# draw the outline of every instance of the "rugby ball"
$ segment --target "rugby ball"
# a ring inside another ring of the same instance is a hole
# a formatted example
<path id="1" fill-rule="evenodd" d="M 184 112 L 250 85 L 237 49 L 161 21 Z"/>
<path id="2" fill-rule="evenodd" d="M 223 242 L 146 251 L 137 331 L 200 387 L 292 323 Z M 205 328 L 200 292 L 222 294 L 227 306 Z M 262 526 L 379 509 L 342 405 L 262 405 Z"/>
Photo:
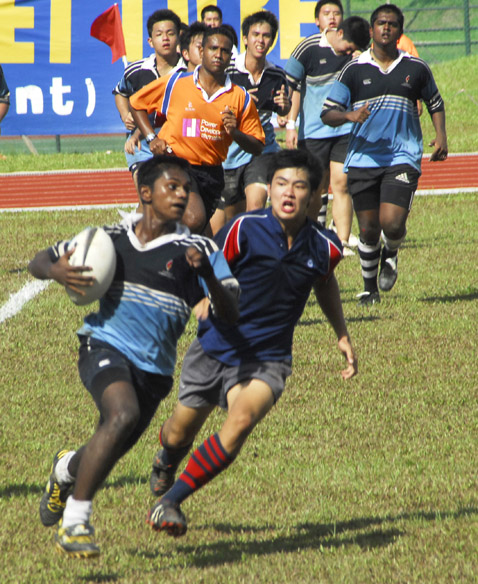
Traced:
<path id="1" fill-rule="evenodd" d="M 74 237 L 68 244 L 68 250 L 75 249 L 68 262 L 73 266 L 87 266 L 92 268 L 92 271 L 85 272 L 85 275 L 92 275 L 95 279 L 94 285 L 82 288 L 85 292 L 84 296 L 77 293 L 67 286 L 65 287 L 69 297 L 77 305 L 87 305 L 101 298 L 111 285 L 115 273 L 116 265 L 116 252 L 112 241 L 109 235 L 101 228 L 87 228 Z"/>

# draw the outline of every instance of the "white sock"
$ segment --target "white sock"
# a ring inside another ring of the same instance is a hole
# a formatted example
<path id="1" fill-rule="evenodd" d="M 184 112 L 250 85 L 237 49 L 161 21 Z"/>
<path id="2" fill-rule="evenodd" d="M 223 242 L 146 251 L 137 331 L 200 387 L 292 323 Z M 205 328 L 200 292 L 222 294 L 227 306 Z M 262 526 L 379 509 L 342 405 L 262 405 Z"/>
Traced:
<path id="1" fill-rule="evenodd" d="M 69 473 L 68 469 L 68 465 L 71 459 L 77 451 L 70 451 L 60 459 L 57 464 L 55 468 L 55 475 L 57 482 L 61 485 L 70 484 L 74 482 L 75 478 Z"/>
<path id="2" fill-rule="evenodd" d="M 62 527 L 64 528 L 79 524 L 84 524 L 88 523 L 92 512 L 92 501 L 76 501 L 73 496 L 69 496 L 66 503 L 62 521 Z"/>

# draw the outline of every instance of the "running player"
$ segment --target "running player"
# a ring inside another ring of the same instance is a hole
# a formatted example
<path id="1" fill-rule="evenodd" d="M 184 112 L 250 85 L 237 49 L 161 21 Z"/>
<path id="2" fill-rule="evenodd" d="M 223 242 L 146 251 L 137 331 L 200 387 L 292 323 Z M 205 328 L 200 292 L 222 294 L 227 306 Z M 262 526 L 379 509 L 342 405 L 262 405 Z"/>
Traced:
<path id="1" fill-rule="evenodd" d="M 204 212 L 197 216 L 198 230 L 205 227 L 215 209 L 224 186 L 224 175 L 222 165 L 230 145 L 234 140 L 246 151 L 256 155 L 261 153 L 264 143 L 264 135 L 256 107 L 248 93 L 242 88 L 232 83 L 225 72 L 230 60 L 233 42 L 230 32 L 223 27 L 206 29 L 203 36 L 202 63 L 193 73 L 178 72 L 166 79 L 158 79 L 142 89 L 130 98 L 134 119 L 154 154 L 171 152 L 189 161 L 196 184 L 195 191 L 201 196 L 204 206 Z M 154 132 L 148 114 L 156 112 L 166 118 L 158 136 Z"/>
<path id="2" fill-rule="evenodd" d="M 80 341 L 79 371 L 82 381 L 94 400 L 100 415 L 99 425 L 89 442 L 76 451 L 61 450 L 54 456 L 52 469 L 46 490 L 40 502 L 40 519 L 45 526 L 53 525 L 62 519 L 56 534 L 56 547 L 69 556 L 87 558 L 100 554 L 90 520 L 93 497 L 116 463 L 137 441 L 148 426 L 161 400 L 167 396 L 171 388 L 176 356 L 176 344 L 188 320 L 191 309 L 208 294 L 215 317 L 233 323 L 237 317 L 237 285 L 221 253 L 212 241 L 198 235 L 190 235 L 189 230 L 181 224 L 191 185 L 188 162 L 174 157 L 151 158 L 141 165 L 137 176 L 144 214 L 131 214 L 118 225 L 105 228 L 113 241 L 117 256 L 117 268 L 112 285 L 100 302 L 99 311 L 88 315 L 78 333 Z M 61 242 L 38 253 L 28 266 L 32 275 L 41 279 L 52 279 L 77 291 L 93 282 L 86 266 L 72 267 L 68 261 L 74 250 L 68 250 L 68 242 Z"/>
<path id="3" fill-rule="evenodd" d="M 115 103 L 121 118 L 128 132 L 125 148 L 126 159 L 136 185 L 136 174 L 140 163 L 152 157 L 151 152 L 145 140 L 138 137 L 134 134 L 136 127 L 129 108 L 129 99 L 132 94 L 159 77 L 168 75 L 178 67 L 183 65 L 177 52 L 177 46 L 179 42 L 180 19 L 173 11 L 165 9 L 155 11 L 147 20 L 148 44 L 155 50 L 150 56 L 131 63 L 125 70 L 123 76 L 114 89 Z"/>
<path id="4" fill-rule="evenodd" d="M 291 369 L 292 341 L 294 329 L 303 311 L 312 288 L 338 339 L 338 347 L 345 358 L 346 367 L 342 372 L 343 379 L 349 379 L 357 373 L 357 363 L 347 330 L 337 282 L 333 272 L 342 255 L 340 242 L 334 232 L 326 230 L 307 217 L 307 209 L 313 192 L 320 182 L 320 171 L 309 153 L 301 150 L 283 150 L 271 156 L 268 179 L 271 208 L 242 214 L 226 226 L 216 237 L 233 272 L 240 284 L 241 292 L 239 303 L 240 316 L 236 327 L 225 325 L 212 317 L 200 323 L 197 337 L 193 342 L 183 362 L 179 390 L 179 401 L 172 416 L 163 425 L 160 436 L 163 449 L 155 456 L 151 486 L 156 495 L 163 495 L 150 511 L 148 520 L 154 529 L 165 530 L 171 535 L 183 535 L 186 530 L 186 520 L 180 508 L 181 503 L 232 463 L 252 430 L 280 398 Z M 193 453 L 184 471 L 170 489 L 176 470 L 206 418 L 217 405 L 228 409 L 228 415 L 220 431 L 209 438 Z"/>
<path id="5" fill-rule="evenodd" d="M 267 198 L 267 154 L 279 151 L 280 147 L 275 138 L 275 132 L 271 122 L 271 118 L 273 111 L 285 116 L 291 107 L 288 95 L 288 86 L 284 70 L 267 61 L 266 56 L 272 47 L 278 31 L 278 20 L 272 12 L 263 10 L 246 17 L 242 24 L 243 39 L 246 49 L 243 53 L 237 56 L 233 65 L 227 71 L 232 81 L 248 90 L 257 107 L 265 136 L 265 146 L 261 157 L 255 157 L 241 149 L 237 143 L 232 143 L 229 149 L 227 158 L 223 164 L 225 171 L 225 188 L 221 196 L 219 207 L 211 221 L 213 234 L 229 220 L 240 212 L 247 210 L 264 208 Z"/>
<path id="6" fill-rule="evenodd" d="M 353 214 L 352 203 L 347 188 L 347 178 L 343 171 L 343 164 L 346 154 L 351 124 L 338 128 L 330 128 L 321 121 L 320 114 L 323 103 L 333 82 L 344 65 L 350 61 L 355 51 L 365 49 L 370 41 L 369 25 L 364 19 L 354 16 L 340 22 L 336 29 L 328 28 L 307 38 L 298 45 L 287 62 L 285 69 L 292 88 L 300 91 L 300 106 L 292 107 L 287 125 L 287 143 L 289 147 L 297 145 L 301 148 L 308 149 L 326 169 L 330 169 L 330 179 L 333 195 L 332 213 L 338 234 L 345 247 L 349 244 Z M 325 223 L 326 201 L 321 201 L 321 193 L 328 194 L 329 174 L 324 172 L 324 181 L 316 195 L 310 211 L 315 218 L 321 214 Z M 300 113 L 300 119 L 298 137 L 295 129 L 295 122 Z M 324 9 L 329 5 L 325 2 L 320 9 Z M 319 11 L 319 26 L 321 21 Z"/>
<path id="7" fill-rule="evenodd" d="M 420 175 L 423 150 L 422 134 L 416 101 L 423 99 L 429 111 L 436 134 L 431 143 L 434 147 L 430 160 L 446 160 L 448 152 L 444 105 L 430 69 L 425 62 L 397 49 L 397 43 L 403 31 L 404 16 L 400 9 L 391 3 L 377 8 L 371 15 L 373 47 L 345 67 L 332 87 L 322 112 L 322 121 L 334 127 L 351 122 L 353 126 L 344 170 L 348 173 L 348 183 L 360 229 L 359 253 L 365 290 L 360 295 L 360 304 L 365 305 L 380 302 L 379 290 L 388 291 L 394 286 L 398 273 L 398 251 L 406 236 L 406 223 Z M 380 235 L 385 245 L 381 251 Z M 380 273 L 377 281 L 379 263 Z"/>

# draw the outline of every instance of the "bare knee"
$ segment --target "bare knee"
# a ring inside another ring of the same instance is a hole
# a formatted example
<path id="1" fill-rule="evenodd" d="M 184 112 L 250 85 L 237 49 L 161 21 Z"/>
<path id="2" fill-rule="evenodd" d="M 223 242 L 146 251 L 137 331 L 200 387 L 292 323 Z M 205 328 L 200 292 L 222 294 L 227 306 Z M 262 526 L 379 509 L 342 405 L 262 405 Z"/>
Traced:
<path id="1" fill-rule="evenodd" d="M 228 425 L 237 439 L 244 439 L 251 433 L 257 422 L 256 418 L 250 411 L 244 410 L 234 412 L 230 417 L 228 421 L 229 423 Z"/>
<path id="2" fill-rule="evenodd" d="M 126 437 L 130 436 L 136 427 L 140 419 L 140 415 L 139 408 L 130 408 L 126 409 L 121 409 L 117 410 L 110 415 L 103 425 L 103 428 L 109 435 L 116 444 L 124 441 Z"/>

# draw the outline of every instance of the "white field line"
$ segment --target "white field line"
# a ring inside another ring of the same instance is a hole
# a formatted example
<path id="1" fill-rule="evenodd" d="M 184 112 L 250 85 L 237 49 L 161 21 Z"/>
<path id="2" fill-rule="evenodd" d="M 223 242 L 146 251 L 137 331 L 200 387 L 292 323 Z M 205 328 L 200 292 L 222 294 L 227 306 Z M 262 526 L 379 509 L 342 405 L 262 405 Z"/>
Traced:
<path id="1" fill-rule="evenodd" d="M 137 203 L 122 203 L 120 204 L 77 205 L 69 206 L 58 206 L 36 207 L 12 208 L 0 209 L 0 213 L 9 213 L 7 212 L 16 213 L 20 212 L 43 211 L 65 211 L 94 210 L 126 207 L 133 208 L 137 207 Z"/>
<path id="2" fill-rule="evenodd" d="M 4 305 L 0 307 L 0 324 L 19 313 L 25 304 L 31 300 L 38 294 L 49 286 L 52 280 L 34 280 L 24 285 L 18 292 L 11 294 L 9 300 Z"/>

